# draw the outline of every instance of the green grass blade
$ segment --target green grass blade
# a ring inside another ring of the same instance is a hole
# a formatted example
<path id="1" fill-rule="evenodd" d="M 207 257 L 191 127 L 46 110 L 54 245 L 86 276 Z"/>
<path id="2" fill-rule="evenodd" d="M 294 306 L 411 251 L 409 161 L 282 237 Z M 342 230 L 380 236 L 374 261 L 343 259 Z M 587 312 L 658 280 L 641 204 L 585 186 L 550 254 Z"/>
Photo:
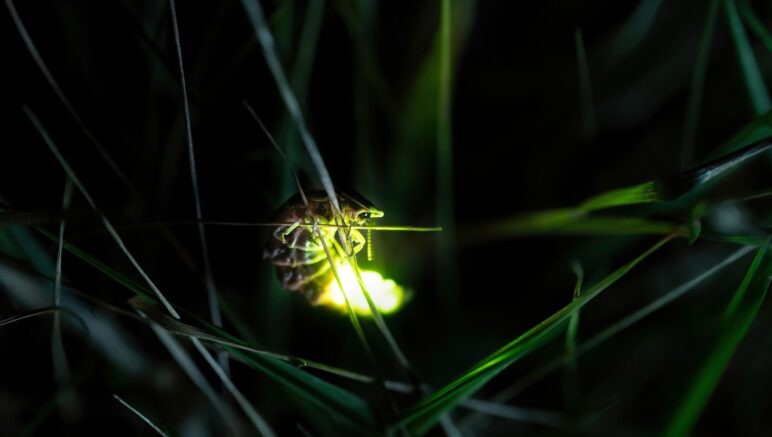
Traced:
<path id="1" fill-rule="evenodd" d="M 442 0 L 440 7 L 440 19 L 436 43 L 439 57 L 437 73 L 436 146 L 436 217 L 438 225 L 443 227 L 446 231 L 439 235 L 436 244 L 438 289 L 442 290 L 442 299 L 440 299 L 446 313 L 453 315 L 458 311 L 458 296 L 456 270 L 456 247 L 454 215 L 453 150 L 451 117 L 452 107 L 452 88 L 453 84 L 452 67 L 454 63 L 452 59 L 452 1 Z"/>
<path id="2" fill-rule="evenodd" d="M 762 114 L 767 112 L 772 108 L 772 104 L 760 70 L 751 46 L 746 34 L 734 0 L 724 0 L 724 9 L 730 29 L 744 81 L 753 109 L 756 114 Z"/>
<path id="3" fill-rule="evenodd" d="M 160 290 L 141 267 L 129 250 L 111 223 L 104 214 L 101 213 L 95 202 L 77 176 L 72 168 L 65 159 L 37 117 L 25 104 L 22 109 L 28 117 L 51 151 L 65 171 L 68 176 L 86 199 L 92 208 L 98 213 L 103 224 L 114 241 L 129 260 L 170 314 L 176 318 L 180 316 Z"/>
<path id="4" fill-rule="evenodd" d="M 436 422 L 439 416 L 455 407 L 461 401 L 471 396 L 501 371 L 542 344 L 550 335 L 554 335 L 558 327 L 577 311 L 602 292 L 621 278 L 650 255 L 673 238 L 672 235 L 662 239 L 638 257 L 621 267 L 586 291 L 578 298 L 506 345 L 442 388 L 413 406 L 399 422 L 404 425 L 411 431 L 419 434 L 428 431 Z"/>
<path id="5" fill-rule="evenodd" d="M 113 396 L 116 400 L 146 423 L 158 434 L 165 437 L 168 437 L 168 434 L 164 432 L 164 431 L 145 415 L 125 401 L 117 395 L 113 393 Z"/>
<path id="6" fill-rule="evenodd" d="M 580 318 L 580 311 L 577 311 L 569 317 L 565 340 L 565 351 L 566 355 L 573 356 L 564 374 L 563 387 L 564 396 L 566 404 L 573 407 L 577 404 L 579 394 L 577 372 L 577 360 L 575 355 L 577 344 L 578 330 Z M 584 275 L 583 269 L 578 262 L 574 262 L 571 267 L 577 277 L 572 300 L 576 300 L 580 296 L 583 283 Z"/>
<path id="7" fill-rule="evenodd" d="M 468 228 L 462 234 L 463 242 L 467 244 L 475 244 L 509 238 L 516 238 L 525 236 L 554 234 L 563 235 L 636 235 L 657 234 L 662 235 L 677 231 L 679 226 L 672 223 L 633 217 L 595 216 L 588 216 L 585 211 L 578 209 L 557 209 L 531 213 L 518 216 L 492 223 Z"/>
<path id="8" fill-rule="evenodd" d="M 748 0 L 740 0 L 738 5 L 739 13 L 745 22 L 764 45 L 768 51 L 772 52 L 772 34 L 754 12 Z"/>
<path id="9" fill-rule="evenodd" d="M 581 203 L 578 208 L 585 211 L 593 211 L 622 206 L 654 202 L 659 200 L 654 182 L 650 181 L 638 185 L 612 190 L 590 198 Z"/>
<path id="10" fill-rule="evenodd" d="M 688 168 L 691 164 L 700 110 L 701 101 L 710 53 L 712 39 L 718 14 L 719 0 L 711 0 L 709 4 L 705 23 L 700 40 L 697 56 L 690 86 L 685 122 L 682 140 L 682 161 L 681 166 L 682 170 Z"/>
<path id="11" fill-rule="evenodd" d="M 769 252 L 768 243 L 759 249 L 744 278 L 726 309 L 720 333 L 715 345 L 696 375 L 684 397 L 681 401 L 664 434 L 668 436 L 682 436 L 690 433 L 733 357 L 735 351 L 749 330 L 766 295 L 772 276 L 772 256 Z"/>

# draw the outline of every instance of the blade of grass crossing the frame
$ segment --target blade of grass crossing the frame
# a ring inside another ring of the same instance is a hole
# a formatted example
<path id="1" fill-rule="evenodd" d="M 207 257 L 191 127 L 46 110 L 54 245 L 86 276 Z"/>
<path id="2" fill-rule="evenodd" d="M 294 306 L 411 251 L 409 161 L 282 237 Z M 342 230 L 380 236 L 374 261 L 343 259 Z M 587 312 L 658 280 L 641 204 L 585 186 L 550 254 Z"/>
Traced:
<path id="1" fill-rule="evenodd" d="M 205 359 L 221 380 L 226 388 L 236 400 L 239 405 L 252 422 L 255 427 L 262 436 L 274 436 L 276 435 L 265 420 L 254 408 L 233 383 L 225 371 L 212 356 L 206 348 L 201 343 L 197 338 L 192 337 L 191 341 L 199 352 Z"/>
<path id="2" fill-rule="evenodd" d="M 585 141 L 590 141 L 595 135 L 597 129 L 597 125 L 592 94 L 592 90 L 589 67 L 584 42 L 583 33 L 580 27 L 575 30 L 575 42 L 579 76 L 580 100 L 581 104 L 582 132 Z"/>
<path id="3" fill-rule="evenodd" d="M 763 80 L 763 76 L 761 72 L 737 11 L 736 5 L 734 0 L 724 0 L 724 9 L 727 19 L 745 84 L 753 109 L 757 115 L 769 111 L 772 106 L 768 92 Z"/>
<path id="4" fill-rule="evenodd" d="M 772 52 L 772 34 L 754 12 L 748 0 L 740 0 L 738 5 L 739 12 L 744 21 L 755 34 L 758 39 L 764 44 L 768 51 Z"/>
<path id="5" fill-rule="evenodd" d="M 54 313 L 51 344 L 54 373 L 55 378 L 58 383 L 62 384 L 66 381 L 70 380 L 71 375 L 63 343 L 61 332 L 61 322 L 59 313 Z M 64 239 L 66 221 L 64 217 L 60 220 L 55 273 L 53 292 L 53 299 L 52 306 L 57 309 L 60 305 L 61 299 L 62 263 Z M 65 177 L 64 191 L 62 204 L 64 214 L 68 211 L 72 197 L 73 189 L 73 185 L 69 177 Z"/>
<path id="6" fill-rule="evenodd" d="M 148 285 L 172 316 L 179 319 L 179 315 L 162 293 L 147 275 L 130 252 L 119 235 L 105 215 L 101 213 L 93 199 L 78 178 L 73 170 L 64 158 L 47 132 L 30 108 L 25 105 L 22 108 L 46 144 L 64 169 L 68 176 L 86 199 L 90 205 L 99 215 L 102 222 L 110 235 Z"/>
<path id="7" fill-rule="evenodd" d="M 662 239 L 638 257 L 618 269 L 583 293 L 575 300 L 489 356 L 436 392 L 420 401 L 410 409 L 400 421 L 412 432 L 420 434 L 429 430 L 436 422 L 439 415 L 452 409 L 460 402 L 474 394 L 495 376 L 514 362 L 531 352 L 557 331 L 557 328 L 573 314 L 602 292 L 621 278 L 650 255 L 675 236 L 671 235 Z"/>
<path id="8" fill-rule="evenodd" d="M 185 127 L 185 136 L 188 153 L 190 173 L 195 206 L 196 219 L 203 222 L 203 216 L 198 181 L 198 177 L 193 140 L 191 119 L 186 77 L 185 73 L 181 47 L 179 26 L 177 17 L 175 0 L 170 0 L 169 3 L 176 51 L 180 76 L 181 93 L 183 98 L 183 107 Z M 206 234 L 204 224 L 198 223 L 198 231 L 204 269 L 204 275 L 211 321 L 216 326 L 222 327 L 222 315 L 220 309 L 217 291 L 212 271 Z M 218 355 L 221 366 L 227 374 L 230 373 L 226 354 L 222 353 Z"/>
<path id="9" fill-rule="evenodd" d="M 354 395 L 338 387 L 326 382 L 291 365 L 282 363 L 280 371 L 275 369 L 267 373 L 275 381 L 300 393 L 303 397 L 324 405 L 334 414 L 347 417 L 351 420 L 357 420 L 361 423 L 372 423 L 372 415 L 365 402 Z M 152 301 L 153 295 L 149 290 L 114 270 L 72 244 L 65 242 L 64 249 L 106 274 L 110 278 L 136 294 Z M 233 355 L 237 355 L 242 360 L 249 357 L 223 342 L 219 342 Z M 337 374 L 332 367 L 319 365 L 312 363 L 307 366 Z M 56 237 L 46 231 L 39 231 L 55 242 Z M 178 355 L 174 346 L 179 347 L 178 342 L 174 345 L 168 346 L 173 355 Z M 152 323 L 156 328 L 166 333 L 165 328 L 161 328 L 157 323 Z M 190 378 L 194 380 L 195 372 L 188 368 L 185 372 L 192 372 Z M 182 367 L 188 367 L 187 361 L 183 358 L 179 358 L 186 365 Z M 348 408 L 343 411 L 338 411 L 335 407 Z M 257 366 L 258 370 L 264 371 L 266 367 Z M 294 362 L 307 362 L 301 359 L 294 359 Z M 202 339 L 210 341 L 214 340 L 202 337 Z M 8 320 L 8 324 L 16 320 Z M 49 309 L 44 312 L 53 311 Z"/>
<path id="10" fill-rule="evenodd" d="M 123 172 L 90 130 L 86 125 L 62 90 L 50 71 L 42 57 L 38 51 L 19 15 L 12 0 L 5 0 L 6 5 L 11 15 L 15 25 L 33 59 L 51 87 L 57 96 L 92 144 L 107 163 L 113 172 L 127 188 L 137 200 L 144 204 L 144 200 L 138 190 Z"/>
<path id="11" fill-rule="evenodd" d="M 453 152 L 451 119 L 452 81 L 452 44 L 451 21 L 452 13 L 450 0 L 442 0 L 440 8 L 440 21 L 437 38 L 439 52 L 438 75 L 437 81 L 438 89 L 436 135 L 437 150 L 436 209 L 437 222 L 447 231 L 438 236 L 436 247 L 437 259 L 438 290 L 442 290 L 439 301 L 443 304 L 445 312 L 451 317 L 458 312 L 458 296 L 456 272 L 457 255 L 454 224 L 454 213 Z"/>
<path id="12" fill-rule="evenodd" d="M 665 293 L 654 301 L 611 325 L 581 344 L 576 348 L 575 355 L 564 354 L 556 359 L 549 362 L 524 376 L 497 394 L 492 398 L 496 402 L 508 402 L 527 388 L 573 360 L 575 356 L 579 356 L 591 350 L 679 298 L 713 276 L 751 252 L 755 248 L 747 246 L 736 251 L 700 274 Z M 463 420 L 462 424 L 466 429 L 473 425 L 481 416 L 473 414 Z"/>
<path id="13" fill-rule="evenodd" d="M 248 355 L 229 346 L 224 346 L 231 354 L 251 367 L 269 376 L 297 394 L 306 401 L 342 420 L 355 428 L 369 434 L 376 428 L 376 420 L 369 406 L 362 399 L 343 389 L 318 378 L 291 365 L 272 357 Z"/>
<path id="14" fill-rule="evenodd" d="M 164 432 L 164 431 L 145 415 L 125 401 L 117 395 L 113 393 L 113 397 L 120 403 L 141 419 L 147 424 L 158 434 L 165 437 L 168 437 L 168 434 Z"/>
<path id="15" fill-rule="evenodd" d="M 214 389 L 207 380 L 193 360 L 190 356 L 174 337 L 159 326 L 155 324 L 151 324 L 151 328 L 183 370 L 214 407 L 216 411 L 223 419 L 226 425 L 232 433 L 238 435 L 240 426 L 236 415 L 226 403 L 221 400 Z"/>
<path id="16" fill-rule="evenodd" d="M 337 213 L 341 213 L 340 208 L 331 178 L 316 144 L 307 127 L 298 102 L 290 86 L 276 53 L 273 37 L 265 21 L 262 7 L 258 0 L 242 0 L 241 2 L 258 41 L 262 47 L 266 62 L 273 76 L 286 107 L 295 122 L 301 138 L 318 173 L 321 182 L 327 194 Z"/>
<path id="17" fill-rule="evenodd" d="M 665 431 L 664 436 L 679 436 L 688 435 L 694 427 L 730 362 L 736 350 L 748 332 L 765 297 L 772 277 L 772 256 L 769 251 L 769 240 L 766 245 L 759 249 L 744 278 L 726 309 L 718 338 L 712 350 L 697 373 L 685 395 L 679 404 Z"/>
<path id="18" fill-rule="evenodd" d="M 710 53 L 711 45 L 712 40 L 719 8 L 719 0 L 711 0 L 709 4 L 705 23 L 700 40 L 697 57 L 692 75 L 687 106 L 682 142 L 682 154 L 681 169 L 684 170 L 690 166 L 692 162 L 694 145 L 695 141 L 702 97 Z"/>
<path id="19" fill-rule="evenodd" d="M 580 311 L 575 311 L 569 318 L 565 341 L 565 353 L 574 357 L 566 368 L 564 375 L 563 386 L 564 397 L 567 405 L 574 407 L 578 401 L 578 395 L 577 364 L 575 355 L 580 317 Z M 576 276 L 576 283 L 574 288 L 572 301 L 574 301 L 580 296 L 584 277 L 584 273 L 581 265 L 577 262 L 572 262 L 571 267 Z"/>

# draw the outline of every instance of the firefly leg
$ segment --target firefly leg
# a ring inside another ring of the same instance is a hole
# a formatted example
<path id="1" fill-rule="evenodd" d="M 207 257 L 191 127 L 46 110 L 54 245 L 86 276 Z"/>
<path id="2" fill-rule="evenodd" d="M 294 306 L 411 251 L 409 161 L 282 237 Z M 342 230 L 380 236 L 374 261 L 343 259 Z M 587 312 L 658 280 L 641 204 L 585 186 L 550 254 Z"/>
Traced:
<path id="1" fill-rule="evenodd" d="M 282 243 L 286 245 L 286 237 L 290 235 L 294 230 L 298 228 L 303 221 L 303 219 L 300 219 L 288 227 L 282 232 L 279 234 L 279 238 Z"/>

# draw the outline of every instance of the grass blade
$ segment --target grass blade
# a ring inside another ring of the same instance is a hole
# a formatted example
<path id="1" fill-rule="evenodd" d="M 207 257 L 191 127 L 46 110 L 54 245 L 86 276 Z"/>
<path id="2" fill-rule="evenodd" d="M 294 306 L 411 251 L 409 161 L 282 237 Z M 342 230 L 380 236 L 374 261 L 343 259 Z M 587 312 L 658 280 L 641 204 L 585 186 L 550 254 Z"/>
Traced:
<path id="1" fill-rule="evenodd" d="M 169 436 L 163 431 L 145 415 L 125 401 L 117 395 L 113 393 L 113 397 L 120 403 L 141 419 L 146 423 L 158 434 L 165 437 Z"/>
<path id="2" fill-rule="evenodd" d="M 746 34 L 736 7 L 735 0 L 724 0 L 724 9 L 727 19 L 745 84 L 753 109 L 756 114 L 762 114 L 767 112 L 772 108 L 772 104 L 760 70 L 751 46 Z"/>
<path id="3" fill-rule="evenodd" d="M 761 41 L 767 49 L 768 51 L 772 52 L 772 35 L 764 24 L 754 12 L 748 0 L 740 0 L 739 5 L 738 3 L 739 12 L 745 22 Z"/>
<path id="4" fill-rule="evenodd" d="M 457 272 L 457 249 L 454 216 L 453 150 L 452 133 L 452 99 L 453 73 L 451 19 L 453 13 L 451 0 L 442 0 L 440 8 L 440 19 L 437 37 L 438 63 L 437 91 L 436 154 L 436 222 L 447 231 L 437 238 L 436 248 L 437 260 L 437 284 L 443 295 L 441 301 L 445 311 L 451 318 L 459 309 L 456 270 Z"/>
<path id="5" fill-rule="evenodd" d="M 699 117 L 701 101 L 710 53 L 712 39 L 715 27 L 716 19 L 718 12 L 719 0 L 711 0 L 709 4 L 705 23 L 700 40 L 697 56 L 690 86 L 686 115 L 682 140 L 682 156 L 681 167 L 683 171 L 691 165 Z"/>
<path id="6" fill-rule="evenodd" d="M 232 395 L 236 400 L 239 405 L 252 422 L 255 427 L 262 436 L 274 436 L 276 435 L 265 420 L 254 408 L 235 385 L 225 371 L 218 362 L 214 360 L 212 356 L 209 352 L 201 343 L 199 339 L 192 337 L 191 341 L 199 352 L 205 359 L 212 368 L 223 383 L 225 387 Z"/>
<path id="7" fill-rule="evenodd" d="M 49 148 L 74 184 L 86 199 L 90 205 L 100 216 L 102 222 L 110 235 L 145 281 L 170 314 L 174 317 L 179 319 L 179 315 L 162 293 L 156 286 L 141 267 L 125 245 L 122 239 L 104 214 L 102 214 L 93 199 L 78 178 L 76 174 L 64 158 L 51 138 L 31 109 L 25 105 L 22 109 L 28 117 Z"/>
<path id="8" fill-rule="evenodd" d="M 675 236 L 671 235 L 662 239 L 638 257 L 618 269 L 585 292 L 578 298 L 483 360 L 466 372 L 438 391 L 413 406 L 400 420 L 411 432 L 420 433 L 428 431 L 436 422 L 439 415 L 455 407 L 458 403 L 472 395 L 501 371 L 542 344 L 544 340 L 556 332 L 557 328 L 573 314 L 606 289 L 628 273 L 628 272 Z"/>
<path id="9" fill-rule="evenodd" d="M 298 129 L 301 139 L 318 173 L 321 182 L 330 200 L 338 214 L 340 214 L 340 208 L 331 178 L 316 144 L 308 129 L 297 100 L 289 84 L 276 52 L 273 37 L 265 21 L 263 9 L 258 0 L 241 0 L 242 5 L 252 26 L 258 41 L 262 47 L 266 62 L 275 80 L 281 96 Z"/>
<path id="10" fill-rule="evenodd" d="M 558 369 L 562 366 L 568 364 L 577 357 L 591 350 L 679 298 L 696 287 L 700 284 L 748 254 L 753 250 L 753 246 L 745 246 L 738 250 L 700 274 L 667 292 L 657 299 L 604 329 L 577 347 L 574 354 L 565 354 L 529 373 L 515 383 L 494 396 L 493 401 L 498 402 L 508 402 L 518 394 L 535 383 Z M 470 427 L 481 415 L 472 415 L 464 419 L 463 423 L 465 428 Z"/>
<path id="11" fill-rule="evenodd" d="M 688 435 L 693 428 L 730 362 L 737 348 L 749 330 L 766 295 L 772 276 L 772 257 L 769 252 L 769 240 L 766 245 L 759 249 L 744 278 L 726 309 L 722 322 L 721 331 L 713 349 L 696 375 L 684 397 L 681 401 L 664 434 L 668 436 L 677 436 Z"/>
<path id="12" fill-rule="evenodd" d="M 53 365 L 55 378 L 60 385 L 66 381 L 70 380 L 71 374 L 62 340 L 60 315 L 57 311 L 54 315 L 51 341 Z M 66 221 L 64 217 L 60 220 L 54 283 L 52 307 L 59 308 L 61 303 L 62 261 L 65 228 L 66 226 Z M 73 185 L 69 177 L 66 177 L 62 204 L 64 213 L 68 212 L 73 190 Z"/>
<path id="13" fill-rule="evenodd" d="M 182 90 L 186 143 L 188 152 L 191 182 L 194 198 L 196 218 L 199 222 L 203 221 L 203 216 L 198 183 L 198 178 L 192 132 L 192 127 L 186 77 L 183 62 L 179 28 L 177 17 L 175 0 L 169 1 L 175 45 L 180 75 L 180 85 Z M 216 287 L 212 271 L 205 229 L 204 224 L 198 223 L 198 233 L 201 246 L 205 283 L 211 320 L 215 326 L 222 327 L 222 319 Z M 229 374 L 227 356 L 222 353 L 219 357 L 220 365 Z"/>

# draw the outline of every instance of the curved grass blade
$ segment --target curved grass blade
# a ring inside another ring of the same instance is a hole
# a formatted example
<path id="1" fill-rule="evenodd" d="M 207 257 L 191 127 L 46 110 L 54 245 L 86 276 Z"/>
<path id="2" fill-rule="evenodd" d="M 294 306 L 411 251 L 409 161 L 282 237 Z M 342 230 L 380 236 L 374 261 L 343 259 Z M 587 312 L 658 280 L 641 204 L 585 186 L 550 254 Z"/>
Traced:
<path id="1" fill-rule="evenodd" d="M 37 49 L 19 15 L 12 0 L 5 0 L 6 5 L 13 19 L 14 23 L 34 61 L 59 99 L 95 148 L 107 163 L 113 172 L 121 181 L 138 201 L 145 203 L 141 195 L 137 189 L 115 162 L 78 114 L 74 107 L 64 93 L 48 68 L 45 62 Z"/>
<path id="2" fill-rule="evenodd" d="M 756 114 L 762 114 L 767 112 L 772 108 L 772 104 L 760 70 L 751 46 L 746 34 L 734 0 L 724 0 L 724 9 L 727 19 L 745 84 L 753 109 Z"/>
<path id="3" fill-rule="evenodd" d="M 734 294 L 725 311 L 719 336 L 713 349 L 696 375 L 665 431 L 664 436 L 677 436 L 688 435 L 698 420 L 731 360 L 735 351 L 742 341 L 750 328 L 766 295 L 772 276 L 772 256 L 769 251 L 769 239 L 766 244 L 758 250 L 756 255 L 740 285 Z"/>
<path id="4" fill-rule="evenodd" d="M 120 403 L 141 419 L 146 423 L 158 434 L 165 437 L 169 436 L 158 426 L 145 415 L 125 401 L 116 394 L 113 394 L 113 397 Z"/>
<path id="5" fill-rule="evenodd" d="M 595 285 L 591 287 L 575 300 L 486 358 L 481 361 L 471 369 L 458 377 L 441 389 L 414 405 L 398 422 L 407 427 L 409 431 L 418 434 L 426 433 L 436 422 L 440 415 L 454 408 L 458 403 L 474 394 L 495 376 L 510 365 L 537 348 L 557 332 L 557 328 L 573 314 L 602 292 L 621 278 L 651 254 L 672 239 L 674 234 L 662 239 L 642 254 L 630 262 L 619 268 Z"/>
<path id="6" fill-rule="evenodd" d="M 80 181 L 72 168 L 64 158 L 51 138 L 38 119 L 28 106 L 24 105 L 23 110 L 69 177 L 94 210 L 98 213 L 103 224 L 112 238 L 129 260 L 170 314 L 179 320 L 179 315 L 169 302 L 141 267 L 125 245 L 122 239 L 106 216 L 102 214 L 93 199 Z"/>

